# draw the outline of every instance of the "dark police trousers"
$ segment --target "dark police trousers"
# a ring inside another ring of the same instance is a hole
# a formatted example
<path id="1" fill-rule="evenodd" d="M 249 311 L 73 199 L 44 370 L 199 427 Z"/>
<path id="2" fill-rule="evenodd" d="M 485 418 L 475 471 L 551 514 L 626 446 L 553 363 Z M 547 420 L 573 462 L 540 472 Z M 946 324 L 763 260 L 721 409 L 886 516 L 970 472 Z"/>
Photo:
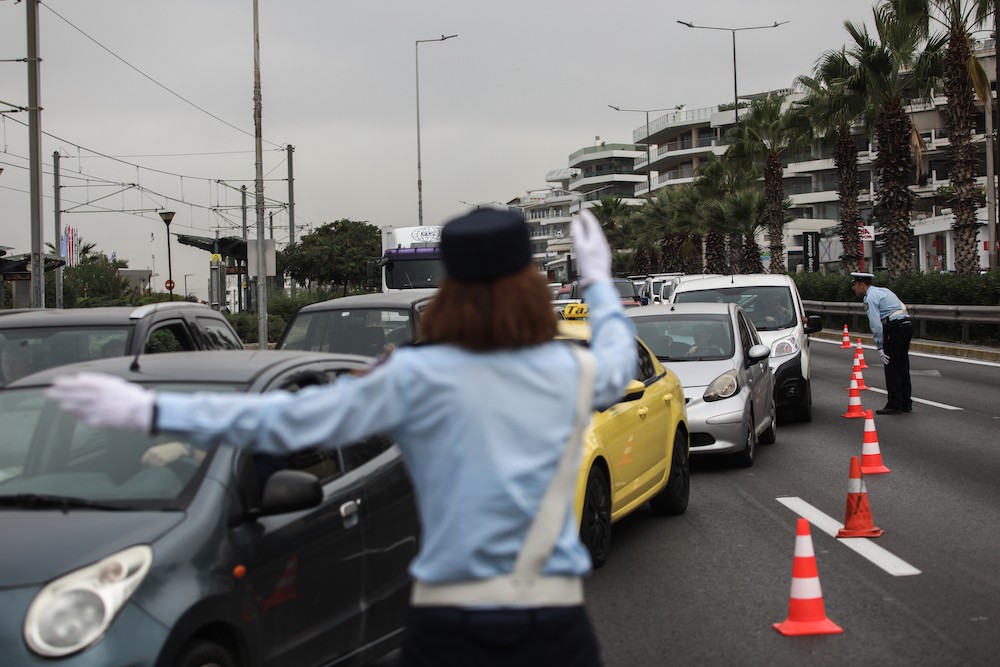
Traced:
<path id="1" fill-rule="evenodd" d="M 911 396 L 911 385 L 908 354 L 913 332 L 912 321 L 908 318 L 903 319 L 883 321 L 883 348 L 885 353 L 889 358 L 889 363 L 884 366 L 887 391 L 887 401 L 886 408 L 900 410 L 910 410 L 912 405 Z"/>

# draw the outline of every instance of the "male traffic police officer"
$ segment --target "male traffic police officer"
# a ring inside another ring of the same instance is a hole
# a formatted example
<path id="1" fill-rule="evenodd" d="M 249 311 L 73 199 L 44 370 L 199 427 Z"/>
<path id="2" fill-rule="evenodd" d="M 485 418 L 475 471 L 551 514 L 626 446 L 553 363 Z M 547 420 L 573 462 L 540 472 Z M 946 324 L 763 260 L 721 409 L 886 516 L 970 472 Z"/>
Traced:
<path id="1" fill-rule="evenodd" d="M 912 333 L 912 323 L 905 306 L 890 289 L 871 285 L 875 275 L 855 271 L 852 275 L 854 295 L 863 296 L 874 342 L 879 351 L 884 367 L 888 397 L 886 407 L 876 410 L 877 414 L 898 414 L 912 412 L 912 406 L 908 354 Z"/>
<path id="2" fill-rule="evenodd" d="M 296 395 L 278 391 L 260 395 L 154 393 L 114 377 L 89 373 L 58 379 L 48 395 L 89 425 L 183 434 L 205 446 L 222 440 L 276 454 L 321 443 L 338 446 L 381 432 L 397 440 L 415 486 L 422 527 L 421 548 L 410 568 L 415 580 L 410 615 L 403 641 L 402 666 L 568 665 L 586 667 L 600 664 L 600 650 L 583 606 L 582 576 L 590 569 L 590 557 L 580 541 L 571 493 L 577 473 L 582 435 L 594 408 L 617 402 L 636 370 L 634 330 L 611 283 L 611 253 L 596 217 L 586 211 L 571 223 L 579 271 L 589 307 L 592 337 L 589 351 L 554 339 L 557 327 L 546 282 L 532 263 L 530 233 L 520 214 L 483 208 L 443 226 L 441 240 L 447 276 L 422 318 L 422 339 L 431 344 L 399 349 L 365 376 L 342 378 L 330 386 L 304 389 Z"/>

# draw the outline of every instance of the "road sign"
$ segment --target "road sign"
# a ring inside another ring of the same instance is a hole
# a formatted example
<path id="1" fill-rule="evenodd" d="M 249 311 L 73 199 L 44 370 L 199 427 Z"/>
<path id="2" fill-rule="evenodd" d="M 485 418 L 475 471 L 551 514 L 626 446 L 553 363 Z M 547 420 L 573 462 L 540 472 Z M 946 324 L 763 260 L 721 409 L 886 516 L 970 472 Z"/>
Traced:
<path id="1" fill-rule="evenodd" d="M 168 291 L 172 291 L 174 289 L 175 285 L 174 281 L 169 279 L 165 282 L 165 287 Z"/>
<path id="2" fill-rule="evenodd" d="M 222 256 L 221 254 L 213 253 L 211 256 L 210 261 L 214 263 L 218 263 L 222 262 Z"/>

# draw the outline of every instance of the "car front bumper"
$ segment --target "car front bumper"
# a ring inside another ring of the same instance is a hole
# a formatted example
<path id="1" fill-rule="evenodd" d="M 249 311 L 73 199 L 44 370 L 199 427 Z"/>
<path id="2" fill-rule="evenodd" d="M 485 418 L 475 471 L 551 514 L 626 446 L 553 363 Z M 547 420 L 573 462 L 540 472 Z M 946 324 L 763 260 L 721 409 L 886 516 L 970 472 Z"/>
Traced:
<path id="1" fill-rule="evenodd" d="M 702 397 L 706 387 L 684 387 L 685 396 L 693 397 L 687 402 L 687 414 L 690 433 L 690 455 L 736 453 L 744 450 L 746 446 L 746 430 L 747 400 L 745 392 L 724 400 L 707 402 Z"/>
<path id="2" fill-rule="evenodd" d="M 775 382 L 775 403 L 777 409 L 800 407 L 809 400 L 808 384 L 802 373 L 802 365 L 801 352 L 782 358 L 780 365 L 771 366 Z"/>

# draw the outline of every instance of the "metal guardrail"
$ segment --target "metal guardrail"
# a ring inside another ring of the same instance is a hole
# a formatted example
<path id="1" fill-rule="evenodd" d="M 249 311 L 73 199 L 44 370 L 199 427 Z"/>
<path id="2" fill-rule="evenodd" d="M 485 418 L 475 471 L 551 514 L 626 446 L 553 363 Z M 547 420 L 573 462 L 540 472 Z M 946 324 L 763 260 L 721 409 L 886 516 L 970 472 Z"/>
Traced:
<path id="1" fill-rule="evenodd" d="M 961 343 L 970 343 L 969 326 L 973 324 L 1000 325 L 1000 306 L 907 304 L 907 311 L 913 321 L 919 328 L 919 338 L 926 338 L 926 324 L 931 321 L 958 324 L 961 328 Z M 852 329 L 857 329 L 861 321 L 867 323 L 867 316 L 863 302 L 842 302 L 810 301 L 802 300 L 807 314 L 818 314 L 825 319 L 826 315 L 850 316 Z"/>

